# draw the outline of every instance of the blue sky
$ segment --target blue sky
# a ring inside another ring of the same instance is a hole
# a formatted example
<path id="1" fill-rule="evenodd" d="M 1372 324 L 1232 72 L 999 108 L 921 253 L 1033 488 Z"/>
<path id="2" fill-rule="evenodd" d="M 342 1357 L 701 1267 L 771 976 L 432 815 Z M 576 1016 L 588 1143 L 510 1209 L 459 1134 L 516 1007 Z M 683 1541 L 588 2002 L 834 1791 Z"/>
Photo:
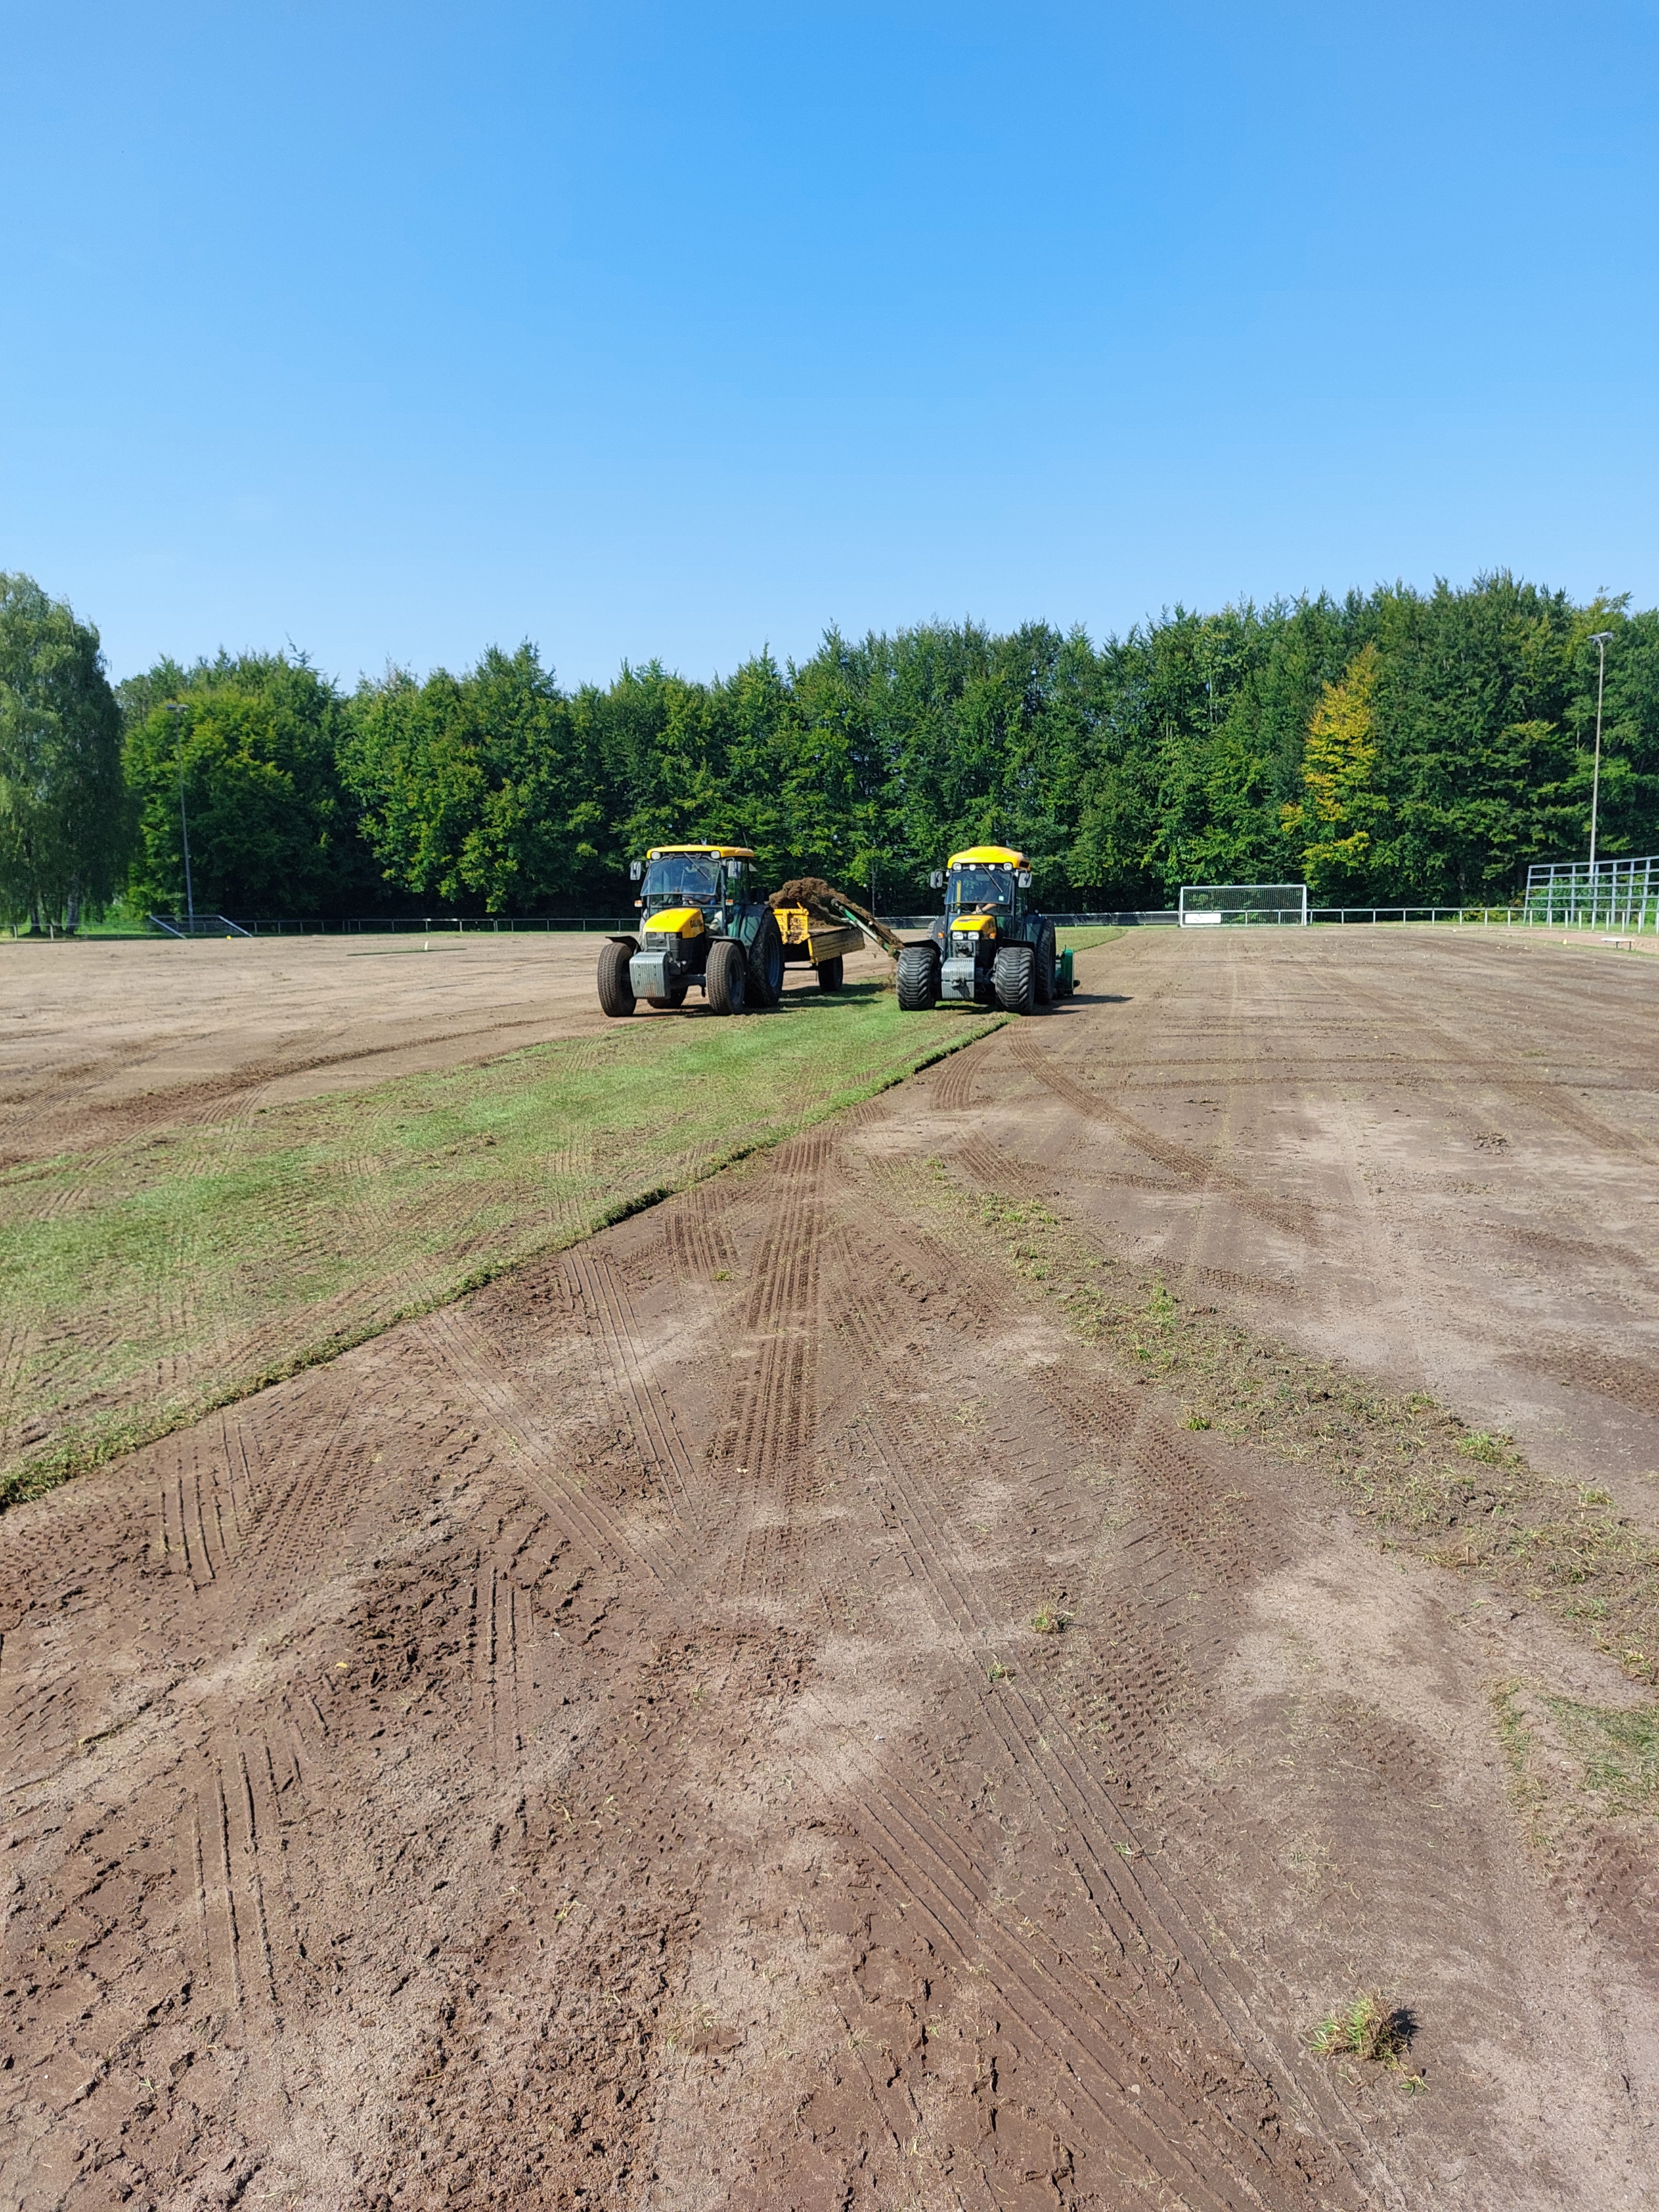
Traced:
<path id="1" fill-rule="evenodd" d="M 116 676 L 155 658 L 293 642 L 348 683 L 393 660 L 421 670 L 531 636 L 565 680 L 607 679 L 625 656 L 707 675 L 761 647 L 804 656 L 831 622 L 853 633 L 944 615 L 1120 629 L 1160 608 L 1510 568 L 1585 596 L 1602 586 L 1657 602 L 1659 5 L 1414 5 L 734 4 L 471 4 L 0 3 L 8 251 L 0 299 L 0 567 L 27 569 L 99 624 Z"/>

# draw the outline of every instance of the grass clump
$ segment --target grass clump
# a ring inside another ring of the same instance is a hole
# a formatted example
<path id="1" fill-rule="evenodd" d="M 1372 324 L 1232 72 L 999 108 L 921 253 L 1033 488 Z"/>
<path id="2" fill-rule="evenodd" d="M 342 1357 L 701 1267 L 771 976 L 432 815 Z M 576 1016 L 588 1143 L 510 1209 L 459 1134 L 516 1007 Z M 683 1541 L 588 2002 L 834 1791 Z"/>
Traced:
<path id="1" fill-rule="evenodd" d="M 1582 1762 L 1584 1788 L 1604 1802 L 1605 1809 L 1617 1813 L 1651 1811 L 1659 1806 L 1659 1706 L 1622 1708 L 1585 1704 L 1558 1697 L 1544 1698 L 1562 1745 Z"/>
<path id="2" fill-rule="evenodd" d="M 1402 2063 L 1407 2052 L 1414 2023 L 1405 2008 L 1389 2008 L 1376 1992 L 1364 1992 L 1323 2017 L 1308 2037 L 1308 2049 L 1319 2057 L 1348 2056 L 1401 2072 L 1403 2085 L 1415 2089 L 1423 2087 L 1422 2075 L 1404 2074 Z"/>
<path id="3" fill-rule="evenodd" d="M 1060 1635 L 1069 1624 L 1072 1618 L 1071 1614 L 1048 1603 L 1043 1603 L 1032 1617 L 1031 1626 L 1036 1633 L 1048 1636 Z"/>

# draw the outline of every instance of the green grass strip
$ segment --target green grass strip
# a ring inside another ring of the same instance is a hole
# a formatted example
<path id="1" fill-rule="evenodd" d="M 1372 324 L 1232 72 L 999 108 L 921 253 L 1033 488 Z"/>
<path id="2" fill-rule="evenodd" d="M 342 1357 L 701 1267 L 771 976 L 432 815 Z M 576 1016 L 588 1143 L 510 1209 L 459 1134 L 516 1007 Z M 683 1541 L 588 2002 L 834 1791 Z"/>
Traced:
<path id="1" fill-rule="evenodd" d="M 772 1013 L 734 1021 L 646 1017 L 468 1067 L 412 1076 L 205 1126 L 177 1125 L 100 1150 L 24 1165 L 0 1176 L 0 1341 L 9 1346 L 0 1381 L 0 1507 L 27 1498 L 441 1304 L 538 1255 L 559 1249 L 892 1085 L 997 1027 L 1005 1017 L 967 1008 L 901 1015 L 892 990 L 868 982 L 835 996 L 793 993 Z"/>

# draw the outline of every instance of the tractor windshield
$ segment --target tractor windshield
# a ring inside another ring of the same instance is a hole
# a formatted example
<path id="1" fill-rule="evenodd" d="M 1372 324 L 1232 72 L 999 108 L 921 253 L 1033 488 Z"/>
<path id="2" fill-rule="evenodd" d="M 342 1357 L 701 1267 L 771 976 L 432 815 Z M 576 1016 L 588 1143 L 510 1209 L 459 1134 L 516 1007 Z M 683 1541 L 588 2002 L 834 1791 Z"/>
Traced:
<path id="1" fill-rule="evenodd" d="M 721 866 L 719 856 L 676 854 L 665 855 L 649 863 L 643 882 L 643 902 L 648 909 L 677 903 L 708 905 L 720 897 Z"/>
<path id="2" fill-rule="evenodd" d="M 968 911 L 981 908 L 1010 908 L 1014 902 L 1014 874 L 1008 866 L 964 865 L 951 871 L 947 892 L 947 905 L 954 910 Z"/>

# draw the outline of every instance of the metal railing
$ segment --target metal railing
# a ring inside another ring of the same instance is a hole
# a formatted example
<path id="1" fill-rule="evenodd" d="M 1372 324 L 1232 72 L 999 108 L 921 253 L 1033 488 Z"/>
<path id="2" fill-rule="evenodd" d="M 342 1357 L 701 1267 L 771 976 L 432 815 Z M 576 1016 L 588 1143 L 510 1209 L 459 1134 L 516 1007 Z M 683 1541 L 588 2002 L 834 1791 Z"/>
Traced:
<path id="1" fill-rule="evenodd" d="M 1644 921 L 1639 915 L 1613 914 L 1606 906 L 1595 909 L 1587 905 L 1571 913 L 1563 906 L 1551 913 L 1523 904 L 1498 907 L 1328 908 L 1310 909 L 1310 921 L 1319 925 L 1366 924 L 1554 929 L 1576 927 L 1587 933 L 1598 929 L 1633 936 L 1644 930 L 1655 931 L 1656 921 L 1650 908 Z"/>
<path id="2" fill-rule="evenodd" d="M 1631 933 L 1659 928 L 1659 855 L 1587 862 L 1539 864 L 1528 867 L 1524 902 L 1528 916 L 1549 927 L 1583 927 Z"/>
<path id="3" fill-rule="evenodd" d="M 233 919 L 219 915 L 145 917 L 155 932 L 172 938 L 241 938 L 395 934 L 469 936 L 543 933 L 633 934 L 641 924 L 637 913 L 617 916 L 387 916 L 354 918 Z M 1308 921 L 1318 926 L 1367 925 L 1613 930 L 1623 935 L 1659 932 L 1659 863 L 1656 863 L 1653 896 L 1613 905 L 1605 899 L 1572 901 L 1567 893 L 1501 906 L 1309 907 Z M 1052 913 L 1047 917 L 1060 928 L 1176 927 L 1181 919 L 1176 908 Z M 884 924 L 897 932 L 921 933 L 932 926 L 937 913 L 882 915 Z"/>
<path id="4" fill-rule="evenodd" d="M 167 936 L 177 939 L 196 938 L 247 937 L 252 933 L 252 928 L 237 923 L 221 915 L 192 914 L 187 916 L 165 916 L 151 914 L 145 917 L 149 924 Z"/>
<path id="5" fill-rule="evenodd" d="M 478 935 L 524 933 L 633 933 L 641 925 L 638 913 L 622 915 L 507 916 L 403 916 L 248 919 L 237 923 L 222 916 L 196 915 L 193 929 L 185 917 L 149 915 L 145 918 L 153 927 L 167 936 L 323 936 L 368 934 Z M 1048 917 L 1060 927 L 1175 925 L 1178 917 L 1175 910 L 1130 910 L 1112 912 L 1056 914 Z M 937 917 L 936 913 L 880 916 L 886 926 L 898 931 L 925 931 Z"/>

